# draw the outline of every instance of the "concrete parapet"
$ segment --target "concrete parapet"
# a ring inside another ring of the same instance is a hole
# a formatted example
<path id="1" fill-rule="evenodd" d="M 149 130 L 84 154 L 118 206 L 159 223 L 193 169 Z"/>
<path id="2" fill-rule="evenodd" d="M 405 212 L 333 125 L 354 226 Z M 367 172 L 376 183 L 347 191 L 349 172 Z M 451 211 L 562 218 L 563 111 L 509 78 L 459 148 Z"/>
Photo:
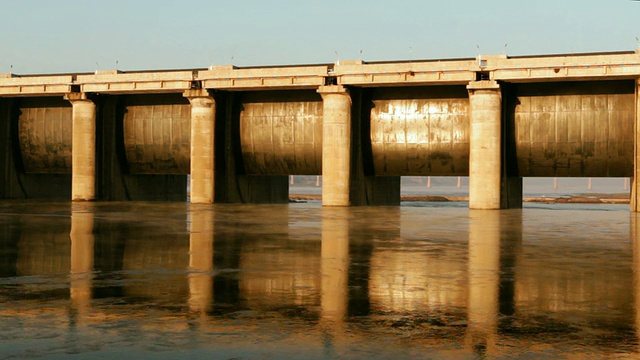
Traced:
<path id="1" fill-rule="evenodd" d="M 401 83 L 408 83 L 414 85 L 439 84 L 465 84 L 476 78 L 476 61 L 467 59 L 459 60 L 435 61 L 415 61 L 392 63 L 365 63 L 361 61 L 349 61 L 341 60 L 335 65 L 332 75 L 338 77 L 338 83 L 342 85 L 365 85 L 370 86 L 393 85 Z"/>
<path id="2" fill-rule="evenodd" d="M 236 90 L 262 88 L 275 89 L 310 88 L 315 88 L 324 84 L 329 69 L 328 65 L 308 66 L 284 67 L 240 68 L 228 65 L 229 66 L 211 66 L 207 71 L 198 71 L 197 80 L 202 81 L 204 88 Z"/>
<path id="3" fill-rule="evenodd" d="M 72 91 L 73 80 L 73 76 L 69 75 L 32 76 L 20 76 L 13 74 L 3 74 L 0 78 L 0 96 L 36 96 L 63 95 Z"/>
<path id="4" fill-rule="evenodd" d="M 79 85 L 82 92 L 94 92 L 119 94 L 124 93 L 147 93 L 170 92 L 178 92 L 190 89 L 193 81 L 194 75 L 194 71 L 169 71 L 147 72 L 137 72 L 127 73 L 115 70 L 99 70 L 94 73 L 89 75 L 83 74 L 76 77 L 75 84 Z"/>

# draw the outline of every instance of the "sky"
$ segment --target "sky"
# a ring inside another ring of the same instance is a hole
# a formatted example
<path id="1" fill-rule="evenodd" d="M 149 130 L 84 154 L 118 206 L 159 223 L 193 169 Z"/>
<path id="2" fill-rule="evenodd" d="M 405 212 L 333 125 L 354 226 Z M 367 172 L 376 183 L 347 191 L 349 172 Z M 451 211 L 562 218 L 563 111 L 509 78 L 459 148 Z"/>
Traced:
<path id="1" fill-rule="evenodd" d="M 203 68 L 213 65 L 257 66 L 331 63 L 341 59 L 361 59 L 368 61 L 472 58 L 480 54 L 536 55 L 545 54 L 619 51 L 636 50 L 640 33 L 640 2 L 629 0 L 449 0 L 445 1 L 409 0 L 226 0 L 152 0 L 0 0 L 0 73 L 33 74 L 71 73 L 117 68 L 124 71 Z"/>

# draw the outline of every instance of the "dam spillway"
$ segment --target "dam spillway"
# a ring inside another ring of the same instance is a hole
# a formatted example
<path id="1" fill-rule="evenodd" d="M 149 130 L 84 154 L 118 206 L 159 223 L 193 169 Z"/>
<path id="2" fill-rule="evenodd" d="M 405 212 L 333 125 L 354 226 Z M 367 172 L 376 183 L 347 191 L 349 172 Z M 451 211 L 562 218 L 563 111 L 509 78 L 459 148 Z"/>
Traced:
<path id="1" fill-rule="evenodd" d="M 470 59 L 369 63 L 359 60 L 322 65 L 237 68 L 233 66 L 213 66 L 204 70 L 125 72 L 102 69 L 90 74 L 50 75 L 25 75 L 5 74 L 0 76 L 0 134 L 5 140 L 0 148 L 0 166 L 4 172 L 0 184 L 0 198 L 70 198 L 74 200 L 186 200 L 187 178 L 190 174 L 191 202 L 283 203 L 288 201 L 288 175 L 323 175 L 323 204 L 329 206 L 399 204 L 400 176 L 470 176 L 470 208 L 493 209 L 521 206 L 523 177 L 637 177 L 638 80 L 640 76 L 640 55 L 636 52 L 603 53 L 517 57 L 485 55 Z M 632 182 L 632 210 L 637 211 L 635 181 Z"/>

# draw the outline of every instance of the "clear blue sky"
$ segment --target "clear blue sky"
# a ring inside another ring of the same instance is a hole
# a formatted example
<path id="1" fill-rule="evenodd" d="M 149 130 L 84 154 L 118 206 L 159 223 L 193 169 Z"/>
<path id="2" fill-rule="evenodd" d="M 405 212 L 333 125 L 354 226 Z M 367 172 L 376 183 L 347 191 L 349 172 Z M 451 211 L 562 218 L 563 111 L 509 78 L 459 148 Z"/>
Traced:
<path id="1" fill-rule="evenodd" d="M 505 53 L 515 55 L 632 50 L 639 46 L 635 37 L 640 37 L 640 3 L 629 0 L 452 0 L 444 1 L 408 0 L 331 0 L 317 1 L 295 0 L 185 0 L 179 1 L 157 0 L 0 0 L 0 73 L 11 72 L 20 74 L 39 73 L 78 72 L 117 68 L 122 70 L 196 68 L 228 64 L 241 66 L 331 63 L 338 59 L 358 59 L 362 50 L 362 59 L 371 61 L 473 57 L 480 51 L 486 54 Z"/>

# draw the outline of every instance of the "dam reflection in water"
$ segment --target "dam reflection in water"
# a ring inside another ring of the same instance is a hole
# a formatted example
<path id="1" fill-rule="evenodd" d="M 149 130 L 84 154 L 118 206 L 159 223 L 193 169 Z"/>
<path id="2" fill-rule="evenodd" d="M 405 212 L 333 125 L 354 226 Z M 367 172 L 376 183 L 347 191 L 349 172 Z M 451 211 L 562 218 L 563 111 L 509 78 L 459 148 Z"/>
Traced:
<path id="1" fill-rule="evenodd" d="M 2 356 L 63 357 L 72 353 L 84 357 L 119 356 L 263 357 L 267 356 L 409 358 L 415 357 L 584 356 L 612 355 L 637 357 L 640 332 L 640 250 L 637 243 L 638 220 L 623 207 L 543 207 L 503 211 L 482 211 L 456 207 L 438 207 L 322 208 L 318 203 L 256 206 L 131 203 L 8 203 L 0 204 L 0 345 Z"/>

